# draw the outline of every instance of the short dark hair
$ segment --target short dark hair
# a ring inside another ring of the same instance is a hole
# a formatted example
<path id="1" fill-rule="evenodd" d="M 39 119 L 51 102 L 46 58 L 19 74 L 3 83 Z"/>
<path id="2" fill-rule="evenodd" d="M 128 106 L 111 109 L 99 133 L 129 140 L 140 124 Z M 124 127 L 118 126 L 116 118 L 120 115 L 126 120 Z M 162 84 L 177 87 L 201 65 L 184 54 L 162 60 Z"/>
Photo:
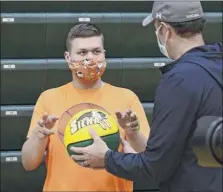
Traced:
<path id="1" fill-rule="evenodd" d="M 101 36 L 102 38 L 103 43 L 104 43 L 104 39 L 103 35 L 100 30 L 99 27 L 91 23 L 83 23 L 76 25 L 72 28 L 71 29 L 68 34 L 66 41 L 66 47 L 69 52 L 71 49 L 71 43 L 73 39 L 78 38 L 84 38 L 97 36 Z"/>
<path id="2" fill-rule="evenodd" d="M 175 31 L 178 35 L 184 38 L 188 38 L 193 36 L 199 33 L 202 33 L 206 21 L 205 18 L 201 18 L 196 20 L 184 22 L 168 22 L 168 23 Z"/>

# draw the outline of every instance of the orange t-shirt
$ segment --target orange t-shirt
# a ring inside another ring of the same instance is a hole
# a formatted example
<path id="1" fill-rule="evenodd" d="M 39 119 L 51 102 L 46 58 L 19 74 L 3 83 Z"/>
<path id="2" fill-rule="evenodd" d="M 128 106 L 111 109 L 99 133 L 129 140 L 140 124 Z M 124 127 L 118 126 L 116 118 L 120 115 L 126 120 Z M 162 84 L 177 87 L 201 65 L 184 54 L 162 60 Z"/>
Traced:
<path id="1" fill-rule="evenodd" d="M 75 89 L 71 82 L 60 87 L 47 90 L 41 94 L 35 106 L 29 130 L 28 137 L 36 126 L 39 119 L 40 120 L 45 111 L 46 112 L 51 115 L 56 115 L 59 117 L 69 108 L 74 105 L 87 102 L 95 104 L 103 107 L 115 117 L 115 113 L 118 109 L 123 112 L 129 108 L 136 113 L 139 119 L 142 133 L 148 138 L 149 132 L 149 125 L 143 108 L 137 96 L 131 91 L 127 89 L 116 87 L 106 83 L 101 88 L 85 90 L 83 89 Z M 82 167 L 75 163 L 69 156 L 60 140 L 58 135 L 54 134 L 49 137 L 49 143 L 47 147 L 46 165 L 47 169 L 47 173 L 43 191 L 49 191 L 53 192 L 58 191 L 62 192 L 63 191 L 105 191 L 133 191 L 133 182 L 125 180 L 112 175 L 104 170 L 95 170 Z M 124 137 L 124 132 L 122 128 L 119 133 Z M 53 129 L 57 129 L 57 123 L 56 123 Z"/>

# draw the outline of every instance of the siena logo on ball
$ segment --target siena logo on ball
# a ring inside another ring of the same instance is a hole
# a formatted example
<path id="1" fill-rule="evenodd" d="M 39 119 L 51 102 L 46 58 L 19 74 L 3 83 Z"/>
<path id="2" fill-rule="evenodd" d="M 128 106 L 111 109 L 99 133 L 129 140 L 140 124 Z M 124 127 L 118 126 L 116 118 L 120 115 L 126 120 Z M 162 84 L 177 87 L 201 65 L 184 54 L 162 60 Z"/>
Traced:
<path id="1" fill-rule="evenodd" d="M 74 119 L 71 123 L 70 127 L 70 131 L 72 135 L 78 131 L 79 130 L 87 126 L 90 126 L 96 124 L 100 124 L 101 128 L 105 130 L 108 128 L 112 128 L 111 127 L 107 120 L 108 119 L 107 115 L 101 112 L 97 111 L 92 111 L 84 114 L 77 119 Z"/>

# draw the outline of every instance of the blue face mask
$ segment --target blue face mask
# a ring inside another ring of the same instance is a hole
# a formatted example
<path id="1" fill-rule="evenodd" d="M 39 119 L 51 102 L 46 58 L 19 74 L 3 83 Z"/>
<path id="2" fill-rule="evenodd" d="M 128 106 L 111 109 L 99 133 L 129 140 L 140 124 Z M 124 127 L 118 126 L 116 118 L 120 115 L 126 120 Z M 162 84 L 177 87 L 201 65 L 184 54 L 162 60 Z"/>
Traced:
<path id="1" fill-rule="evenodd" d="M 156 32 L 156 34 L 158 45 L 159 48 L 161 53 L 165 56 L 171 59 L 169 56 L 169 55 L 166 48 L 166 39 L 164 45 L 162 44 L 158 37 L 158 35 L 159 31 L 162 26 L 161 24 L 156 31 L 155 34 Z"/>

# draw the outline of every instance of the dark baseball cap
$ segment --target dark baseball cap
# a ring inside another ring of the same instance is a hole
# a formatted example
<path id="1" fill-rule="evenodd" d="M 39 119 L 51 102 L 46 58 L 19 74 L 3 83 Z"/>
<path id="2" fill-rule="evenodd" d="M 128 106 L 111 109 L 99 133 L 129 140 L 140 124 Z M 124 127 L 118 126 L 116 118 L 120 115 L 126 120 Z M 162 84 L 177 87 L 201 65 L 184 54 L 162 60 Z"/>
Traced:
<path id="1" fill-rule="evenodd" d="M 171 2 L 165 1 L 155 1 L 153 5 L 152 12 L 152 13 L 143 20 L 142 25 L 146 26 L 152 22 L 156 19 L 160 21 L 167 22 L 183 22 L 195 20 L 203 17 L 204 16 L 202 6 L 200 1 L 189 1 L 185 2 L 185 1 L 180 2 L 172 1 Z"/>

